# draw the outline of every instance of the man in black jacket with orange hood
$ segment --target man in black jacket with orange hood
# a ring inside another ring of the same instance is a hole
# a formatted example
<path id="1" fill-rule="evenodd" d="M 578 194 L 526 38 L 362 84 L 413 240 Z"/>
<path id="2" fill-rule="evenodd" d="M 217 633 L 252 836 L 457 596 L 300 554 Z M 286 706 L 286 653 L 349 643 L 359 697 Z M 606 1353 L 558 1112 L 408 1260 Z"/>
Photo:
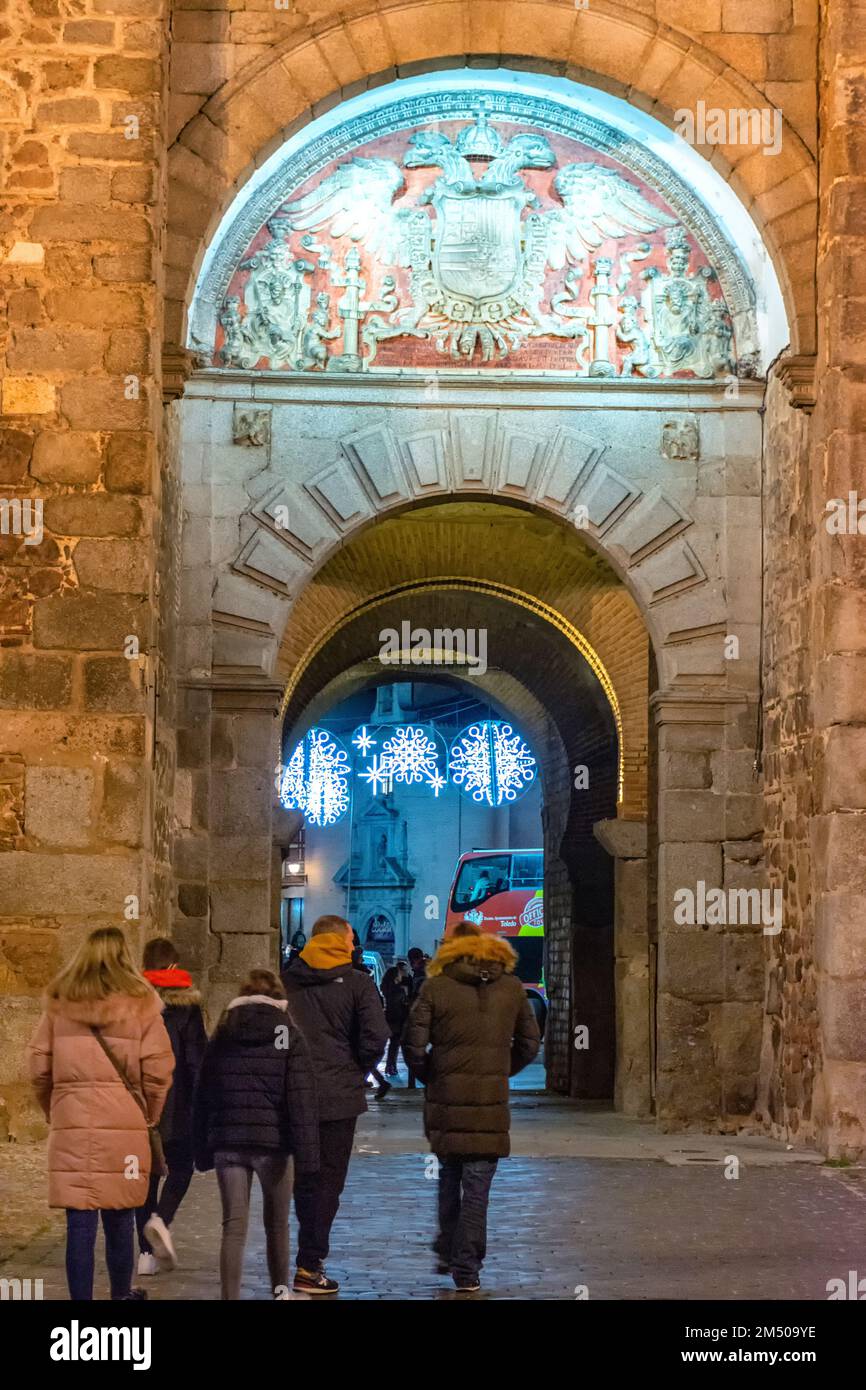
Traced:
<path id="1" fill-rule="evenodd" d="M 290 1013 L 303 1034 L 310 1052 L 318 1086 L 320 1171 L 300 1175 L 295 1185 L 294 1200 L 299 1229 L 295 1291 L 314 1295 L 336 1293 L 340 1285 L 324 1273 L 331 1229 L 345 1183 L 358 1115 L 366 1111 L 365 1078 L 381 1059 L 389 1036 L 381 999 L 370 974 L 352 968 L 353 932 L 347 920 L 331 915 L 319 918 L 312 927 L 311 940 L 282 973 Z"/>

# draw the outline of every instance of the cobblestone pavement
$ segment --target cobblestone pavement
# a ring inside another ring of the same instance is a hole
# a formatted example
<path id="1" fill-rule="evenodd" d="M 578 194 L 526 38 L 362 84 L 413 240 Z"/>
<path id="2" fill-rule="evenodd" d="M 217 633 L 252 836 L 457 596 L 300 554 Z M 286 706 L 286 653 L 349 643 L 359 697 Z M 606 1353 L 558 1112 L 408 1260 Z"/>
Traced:
<path id="1" fill-rule="evenodd" d="M 825 1299 L 827 1280 L 864 1267 L 863 1230 L 866 1219 L 866 1170 L 829 1168 L 816 1155 L 790 1152 L 763 1139 L 658 1134 L 653 1125 L 544 1098 L 523 1096 L 514 1103 L 515 1157 L 500 1164 L 491 1199 L 489 1256 L 484 1269 L 482 1298 L 567 1300 L 584 1284 L 590 1299 Z M 396 1091 L 362 1120 L 343 1204 L 334 1231 L 329 1272 L 342 1282 L 341 1299 L 454 1299 L 449 1280 L 433 1275 L 430 1250 L 436 1190 L 420 1129 L 420 1097 Z M 218 1299 L 219 1202 L 213 1175 L 198 1175 L 173 1227 L 181 1264 L 173 1273 L 141 1281 L 153 1299 Z M 44 1279 L 46 1297 L 65 1298 L 62 1232 L 54 1226 L 5 1263 L 3 1274 Z M 244 1297 L 264 1300 L 269 1297 L 257 1188 L 247 1255 Z M 724 1177 L 726 1155 L 739 1157 L 739 1178 Z M 107 1295 L 100 1281 L 96 1297 Z"/>

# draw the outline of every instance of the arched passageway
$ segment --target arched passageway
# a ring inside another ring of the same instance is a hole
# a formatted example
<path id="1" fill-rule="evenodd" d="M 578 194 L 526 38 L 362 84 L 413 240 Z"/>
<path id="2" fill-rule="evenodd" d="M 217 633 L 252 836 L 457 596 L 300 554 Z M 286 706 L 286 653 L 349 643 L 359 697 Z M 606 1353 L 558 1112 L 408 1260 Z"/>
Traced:
<path id="1" fill-rule="evenodd" d="M 204 366 L 186 386 L 178 445 L 185 511 L 182 748 L 209 728 L 216 756 L 190 768 L 191 812 L 178 832 L 180 933 L 221 994 L 248 960 L 273 946 L 275 705 L 296 733 L 375 657 L 382 628 L 484 629 L 489 638 L 487 697 L 538 721 L 551 753 L 545 772 L 548 950 L 556 975 L 549 1066 L 556 1087 L 678 1122 L 749 1112 L 754 1102 L 761 1036 L 761 934 L 683 932 L 673 916 L 674 895 L 694 871 L 709 886 L 761 881 L 759 789 L 753 775 L 760 580 L 758 484 L 760 369 L 784 319 L 767 258 L 716 176 L 685 177 L 666 160 L 666 140 L 609 124 L 618 112 L 561 83 L 455 76 L 402 83 L 336 111 L 286 146 L 237 196 L 201 266 L 190 330 Z M 497 238 L 512 218 L 524 278 L 462 326 L 457 279 L 476 274 L 475 240 L 508 259 Z M 444 262 L 453 216 L 472 217 L 486 178 L 493 223 L 465 225 Z M 588 1023 L 603 1046 L 578 1055 L 572 1030 Z M 571 188 L 593 169 L 602 191 Z M 589 791 L 576 786 L 575 767 L 590 767 Z M 595 207 L 586 226 L 574 221 L 578 205 Z M 689 333 L 671 320 L 689 304 Z"/>

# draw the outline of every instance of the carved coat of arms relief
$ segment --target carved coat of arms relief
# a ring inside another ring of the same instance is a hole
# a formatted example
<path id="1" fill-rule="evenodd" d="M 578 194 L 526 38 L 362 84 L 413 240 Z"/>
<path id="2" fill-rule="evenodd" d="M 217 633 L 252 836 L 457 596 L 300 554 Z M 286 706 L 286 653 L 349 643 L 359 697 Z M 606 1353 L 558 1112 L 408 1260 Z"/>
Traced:
<path id="1" fill-rule="evenodd" d="M 561 162 L 545 134 L 495 127 L 481 108 L 475 120 L 450 135 L 428 126 L 406 134 L 402 160 L 358 154 L 336 165 L 303 195 L 285 203 L 266 223 L 267 235 L 238 265 L 238 274 L 221 306 L 216 360 L 219 365 L 299 371 L 361 371 L 394 364 L 394 340 L 406 344 L 398 363 L 426 372 L 439 365 L 517 368 L 538 365 L 532 344 L 560 342 L 553 368 L 591 377 L 714 377 L 734 371 L 732 323 L 714 276 L 684 227 L 633 181 L 602 161 Z M 406 171 L 424 169 L 434 173 L 430 183 L 407 198 Z M 543 200 L 532 186 L 532 171 L 551 171 Z"/>

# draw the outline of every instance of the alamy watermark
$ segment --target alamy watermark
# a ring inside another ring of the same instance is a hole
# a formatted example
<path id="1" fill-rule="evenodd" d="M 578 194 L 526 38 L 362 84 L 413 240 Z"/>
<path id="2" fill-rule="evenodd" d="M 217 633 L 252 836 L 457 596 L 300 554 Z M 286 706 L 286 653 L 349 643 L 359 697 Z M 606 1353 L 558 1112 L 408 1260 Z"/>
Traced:
<path id="1" fill-rule="evenodd" d="M 694 110 L 682 107 L 674 112 L 675 132 L 691 145 L 762 145 L 762 155 L 779 155 L 782 143 L 782 112 L 775 108 L 726 108 L 708 107 L 703 100 L 699 100 Z"/>
<path id="2" fill-rule="evenodd" d="M 0 497 L 0 534 L 23 536 L 25 545 L 40 545 L 43 539 L 43 499 L 17 498 L 9 499 Z"/>
<path id="3" fill-rule="evenodd" d="M 866 535 L 866 498 L 861 499 L 855 490 L 849 490 L 847 498 L 832 498 L 825 503 L 825 529 L 830 534 Z"/>
<path id="4" fill-rule="evenodd" d="M 678 925 L 722 926 L 727 925 L 748 925 L 761 926 L 765 935 L 777 935 L 781 932 L 783 895 L 781 889 L 708 888 L 704 880 L 698 880 L 694 888 L 686 887 L 676 889 L 674 893 L 674 922 Z"/>
<path id="5" fill-rule="evenodd" d="M 379 634 L 379 661 L 386 665 L 463 665 L 482 676 L 487 671 L 487 632 L 486 628 L 472 629 L 438 629 L 412 628 L 411 622 L 403 620 L 399 631 L 393 628 L 383 629 Z"/>

